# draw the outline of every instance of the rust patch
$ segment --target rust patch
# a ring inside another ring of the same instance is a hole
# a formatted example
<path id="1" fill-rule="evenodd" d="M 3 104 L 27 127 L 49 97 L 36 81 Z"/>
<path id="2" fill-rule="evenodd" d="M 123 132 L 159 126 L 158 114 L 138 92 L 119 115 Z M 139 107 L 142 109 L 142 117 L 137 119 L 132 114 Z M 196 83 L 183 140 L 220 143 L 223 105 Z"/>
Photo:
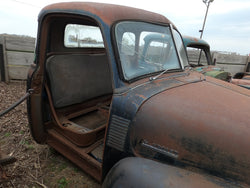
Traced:
<path id="1" fill-rule="evenodd" d="M 111 25 L 115 22 L 119 21 L 120 20 L 126 20 L 138 18 L 136 19 L 140 20 L 151 21 L 167 23 L 171 23 L 167 18 L 161 15 L 151 12 L 135 8 L 134 8 L 123 6 L 108 4 L 101 3 L 79 2 L 71 2 L 69 3 L 59 3 L 50 5 L 44 8 L 42 11 L 53 10 L 51 11 L 60 9 L 62 13 L 63 12 L 68 12 L 77 11 L 78 15 L 79 14 L 79 10 L 83 12 L 88 12 L 93 15 L 97 16 L 103 20 L 103 21 L 109 25 Z"/>
<path id="2" fill-rule="evenodd" d="M 250 165 L 245 163 L 245 165 L 242 161 L 238 161 L 231 155 L 211 144 L 208 144 L 200 139 L 195 139 L 185 138 L 185 137 L 181 139 L 181 145 L 189 152 L 185 155 L 184 155 L 182 160 L 189 164 L 206 170 L 212 174 L 217 176 L 231 178 L 235 180 L 248 182 L 249 184 L 249 180 L 245 177 L 249 176 L 247 175 L 248 171 L 243 169 L 247 169 Z"/>

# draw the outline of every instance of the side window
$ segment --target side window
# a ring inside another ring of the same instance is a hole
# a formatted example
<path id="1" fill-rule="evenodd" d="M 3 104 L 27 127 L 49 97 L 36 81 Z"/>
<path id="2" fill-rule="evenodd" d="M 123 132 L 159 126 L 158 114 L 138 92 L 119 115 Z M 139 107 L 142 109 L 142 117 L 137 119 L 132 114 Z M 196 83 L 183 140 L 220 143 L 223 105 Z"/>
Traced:
<path id="1" fill-rule="evenodd" d="M 65 28 L 64 39 L 64 46 L 70 48 L 103 48 L 104 46 L 102 35 L 100 30 L 99 27 L 93 26 L 84 25 L 74 24 L 67 24 Z"/>
<path id="2" fill-rule="evenodd" d="M 208 65 L 208 61 L 206 57 L 206 55 L 204 51 L 205 50 L 200 50 L 196 48 L 188 47 L 187 46 L 187 50 L 189 61 L 190 64 L 193 65 L 197 66 Z"/>

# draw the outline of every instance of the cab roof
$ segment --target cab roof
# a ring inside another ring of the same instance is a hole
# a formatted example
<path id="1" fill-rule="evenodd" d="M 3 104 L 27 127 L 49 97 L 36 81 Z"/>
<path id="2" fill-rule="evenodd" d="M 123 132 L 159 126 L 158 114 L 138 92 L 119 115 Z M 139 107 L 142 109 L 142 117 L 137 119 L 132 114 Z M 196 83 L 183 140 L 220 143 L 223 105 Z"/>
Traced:
<path id="1" fill-rule="evenodd" d="M 207 48 L 210 49 L 210 45 L 204 40 L 199 38 L 189 36 L 183 35 L 183 40 L 185 47 L 191 47 L 202 46 Z"/>
<path id="2" fill-rule="evenodd" d="M 43 18 L 46 15 L 52 13 L 68 13 L 82 15 L 91 15 L 95 17 L 99 17 L 102 21 L 109 25 L 111 25 L 116 22 L 122 20 L 138 20 L 150 22 L 159 23 L 172 24 L 172 22 L 170 21 L 165 17 L 159 14 L 144 10 L 125 6 L 109 4 L 100 3 L 86 2 L 63 2 L 65 3 L 60 3 L 52 4 L 47 6 L 42 9 L 39 15 L 39 20 Z"/>

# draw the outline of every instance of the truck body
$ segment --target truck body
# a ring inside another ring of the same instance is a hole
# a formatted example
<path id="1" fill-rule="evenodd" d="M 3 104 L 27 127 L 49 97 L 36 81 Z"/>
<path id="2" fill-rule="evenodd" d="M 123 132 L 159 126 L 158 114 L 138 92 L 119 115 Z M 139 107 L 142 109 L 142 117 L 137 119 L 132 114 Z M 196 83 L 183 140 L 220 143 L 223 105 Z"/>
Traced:
<path id="1" fill-rule="evenodd" d="M 248 60 L 245 67 L 245 71 L 244 69 L 245 72 L 239 72 L 234 75 L 232 81 L 231 79 L 231 83 L 233 83 L 245 88 L 250 89 L 250 59 L 248 56 Z"/>
<path id="2" fill-rule="evenodd" d="M 198 38 L 185 35 L 183 35 L 183 41 L 185 48 L 186 46 L 187 51 L 192 50 L 196 50 L 200 53 L 195 54 L 196 57 L 191 57 L 191 54 L 188 53 L 188 57 L 189 57 L 193 60 L 188 62 L 191 64 L 193 64 L 193 66 L 202 66 L 215 65 L 216 62 L 213 61 L 212 58 L 210 50 L 210 46 L 206 40 Z M 201 57 L 202 56 L 204 57 Z"/>
<path id="3" fill-rule="evenodd" d="M 189 60 L 189 64 L 197 71 L 202 73 L 205 75 L 220 79 L 226 81 L 230 81 L 232 76 L 231 77 L 231 73 L 225 71 L 217 66 L 216 65 L 216 59 L 212 60 L 211 52 L 210 50 L 210 46 L 205 40 L 198 38 L 184 35 L 183 38 L 185 48 L 186 47 Z"/>
<path id="4" fill-rule="evenodd" d="M 232 80 L 231 78 L 231 83 L 236 84 L 247 89 L 250 89 L 250 72 L 238 72 L 240 73 L 236 73 L 233 78 Z"/>
<path id="5" fill-rule="evenodd" d="M 143 187 L 144 185 L 156 187 L 221 187 L 229 186 L 234 187 L 250 185 L 249 177 L 250 171 L 250 119 L 249 113 L 250 91 L 235 85 L 211 77 L 207 77 L 200 73 L 190 69 L 186 51 L 182 37 L 176 27 L 166 17 L 144 10 L 128 7 L 108 4 L 75 2 L 51 4 L 40 11 L 38 19 L 38 30 L 35 60 L 28 74 L 27 88 L 34 90 L 27 103 L 30 131 L 37 143 L 49 145 L 76 164 L 106 187 Z M 149 42 L 145 51 L 147 36 L 161 35 L 161 40 Z"/>
<path id="6" fill-rule="evenodd" d="M 189 64 L 193 67 L 195 67 L 195 70 L 204 74 L 205 75 L 220 79 L 226 81 L 227 81 L 245 88 L 250 89 L 249 68 L 250 63 L 246 64 L 245 72 L 240 72 L 236 74 L 232 77 L 231 73 L 224 71 L 223 69 L 216 66 L 216 58 L 213 62 L 210 50 L 210 46 L 205 40 L 193 37 L 187 36 L 183 36 L 184 47 L 185 46 L 186 47 L 189 60 Z"/>

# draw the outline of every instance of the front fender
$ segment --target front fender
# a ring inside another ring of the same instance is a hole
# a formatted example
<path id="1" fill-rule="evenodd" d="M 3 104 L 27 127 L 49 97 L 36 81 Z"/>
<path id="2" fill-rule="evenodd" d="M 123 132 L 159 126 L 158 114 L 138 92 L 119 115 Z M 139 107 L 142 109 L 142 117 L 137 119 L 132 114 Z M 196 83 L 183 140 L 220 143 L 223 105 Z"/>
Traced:
<path id="1" fill-rule="evenodd" d="M 154 161 L 142 158 L 133 157 L 123 159 L 116 164 L 110 171 L 106 177 L 102 186 L 104 188 L 113 188 L 120 187 L 118 188 L 139 187 L 157 187 L 161 188 L 172 187 L 204 187 L 202 188 L 211 187 L 215 188 L 220 187 L 237 187 L 240 185 L 234 184 L 230 184 L 222 179 L 215 177 L 207 175 L 195 173 L 193 172 L 176 167 L 164 164 Z"/>

